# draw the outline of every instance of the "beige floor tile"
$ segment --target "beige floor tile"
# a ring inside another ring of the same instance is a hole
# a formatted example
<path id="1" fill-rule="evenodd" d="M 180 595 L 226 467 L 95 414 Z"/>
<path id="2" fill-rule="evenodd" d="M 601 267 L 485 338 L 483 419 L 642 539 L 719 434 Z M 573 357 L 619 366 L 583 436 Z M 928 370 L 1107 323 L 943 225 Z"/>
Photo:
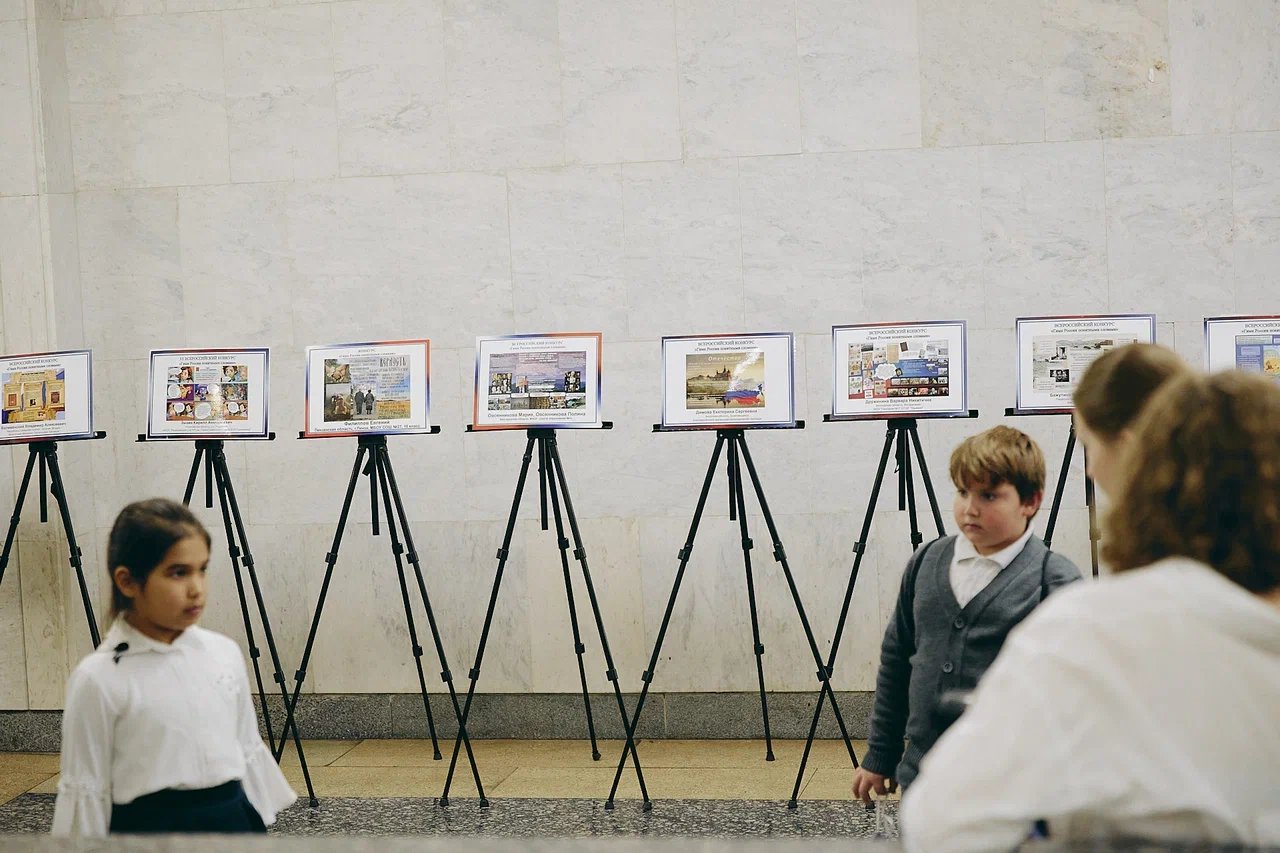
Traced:
<path id="1" fill-rule="evenodd" d="M 794 768 L 768 769 L 764 770 L 746 769 L 655 768 L 645 772 L 645 780 L 651 799 L 778 799 L 788 797 L 794 783 Z M 614 768 L 592 768 L 562 769 L 521 767 L 492 791 L 494 797 L 534 797 L 606 799 L 613 778 Z M 634 771 L 630 767 L 624 772 L 617 799 L 640 799 L 640 792 Z"/>
<path id="2" fill-rule="evenodd" d="M 695 741 L 654 740 L 641 742 L 638 746 L 642 767 L 667 768 L 707 768 L 740 769 L 763 768 L 772 771 L 782 767 L 790 767 L 793 778 L 803 753 L 804 741 L 773 741 L 775 762 L 766 762 L 766 747 L 764 740 L 701 740 Z M 853 767 L 843 741 L 815 741 L 806 769 Z M 855 752 L 860 755 L 865 751 L 865 742 L 853 741 Z M 621 753 L 622 741 L 612 752 L 614 767 Z"/>
<path id="3" fill-rule="evenodd" d="M 842 770 L 830 769 L 820 769 L 815 772 L 802 790 L 800 800 L 852 800 L 852 784 L 855 771 L 851 768 Z M 888 798 L 895 800 L 900 799 L 900 793 L 895 793 Z"/>
<path id="4" fill-rule="evenodd" d="M 579 798 L 605 800 L 614 776 L 614 768 L 597 766 L 577 768 L 521 767 L 507 777 L 501 784 L 491 787 L 489 794 L 494 797 L 528 798 L 533 797 L 558 798 Z M 624 774 L 617 795 L 617 799 L 640 799 L 640 792 L 634 771 L 628 769 Z"/>
<path id="5" fill-rule="evenodd" d="M 51 775 L 47 773 L 18 772 L 0 774 L 0 804 L 6 803 L 16 797 L 29 791 L 45 782 Z"/>
<path id="6" fill-rule="evenodd" d="M 362 741 L 356 740 L 309 740 L 304 739 L 302 743 L 309 768 L 328 766 L 333 764 L 359 745 Z M 291 739 L 285 750 L 281 760 L 281 767 L 299 766 L 297 751 Z"/>
<path id="7" fill-rule="evenodd" d="M 60 773 L 56 775 L 45 777 L 42 783 L 30 789 L 29 793 L 40 794 L 57 794 L 57 785 L 60 778 Z"/>
<path id="8" fill-rule="evenodd" d="M 60 758 L 59 754 L 39 753 L 0 753 L 0 777 L 16 773 L 48 774 L 57 774 L 60 769 Z"/>
<path id="9" fill-rule="evenodd" d="M 424 768 L 412 767 L 319 767 L 312 770 L 311 775 L 317 797 L 414 797 L 433 798 L 439 796 L 442 791 L 448 768 L 447 762 L 441 767 Z M 490 764 L 481 766 L 481 778 L 488 794 L 516 769 L 512 766 Z M 467 766 L 461 764 L 454 780 L 450 796 L 473 797 L 477 796 L 473 779 Z M 286 768 L 285 775 L 296 792 L 305 798 L 306 792 L 305 783 L 299 768 Z"/>
<path id="10" fill-rule="evenodd" d="M 474 740 L 472 747 L 482 771 L 485 764 L 496 763 L 517 766 L 560 767 L 583 767 L 600 766 L 592 760 L 590 741 L 557 741 Z M 431 767 L 440 764 L 433 759 L 430 740 L 366 740 L 336 761 L 333 766 Z M 603 763 L 609 753 L 613 753 L 615 760 L 620 753 L 623 742 L 599 741 Z M 444 763 L 449 761 L 454 745 L 452 739 L 439 743 Z M 465 761 L 465 750 L 460 755 L 460 762 Z"/>

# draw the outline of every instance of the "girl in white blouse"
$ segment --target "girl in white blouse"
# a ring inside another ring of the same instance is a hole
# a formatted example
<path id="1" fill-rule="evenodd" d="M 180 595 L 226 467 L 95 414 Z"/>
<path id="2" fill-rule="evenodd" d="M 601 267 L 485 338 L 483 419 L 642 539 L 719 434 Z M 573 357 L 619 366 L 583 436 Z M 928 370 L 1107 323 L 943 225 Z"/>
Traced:
<path id="1" fill-rule="evenodd" d="M 100 647 L 79 663 L 68 682 L 63 723 L 61 770 L 53 827 L 54 835 L 156 832 L 262 832 L 296 797 L 260 736 L 243 657 L 235 641 L 197 626 L 205 601 L 210 535 L 184 505 L 163 499 L 130 504 L 119 515 L 109 536 L 108 559 L 112 582 L 114 623 Z"/>

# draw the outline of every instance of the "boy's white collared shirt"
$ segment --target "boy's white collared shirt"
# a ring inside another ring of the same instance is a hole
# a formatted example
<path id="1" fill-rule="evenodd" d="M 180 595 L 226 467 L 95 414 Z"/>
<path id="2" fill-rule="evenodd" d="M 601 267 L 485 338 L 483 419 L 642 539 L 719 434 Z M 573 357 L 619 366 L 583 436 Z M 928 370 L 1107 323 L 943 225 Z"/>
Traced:
<path id="1" fill-rule="evenodd" d="M 53 825 L 54 835 L 104 835 L 108 832 L 113 804 L 126 804 L 144 795 L 165 789 L 199 790 L 240 779 L 248 798 L 266 824 L 297 799 L 259 734 L 244 658 L 238 645 L 228 637 L 197 627 L 188 628 L 171 644 L 160 643 L 138 632 L 123 618 L 117 618 L 100 647 L 80 662 L 69 680 L 64 713 L 61 771 Z"/>
<path id="2" fill-rule="evenodd" d="M 962 534 L 957 537 L 949 574 L 951 588 L 958 603 L 962 609 L 1006 568 L 1011 564 L 1024 549 L 1035 530 L 1030 523 L 1023 535 L 1013 543 L 995 554 L 985 557 L 979 554 L 971 542 Z"/>

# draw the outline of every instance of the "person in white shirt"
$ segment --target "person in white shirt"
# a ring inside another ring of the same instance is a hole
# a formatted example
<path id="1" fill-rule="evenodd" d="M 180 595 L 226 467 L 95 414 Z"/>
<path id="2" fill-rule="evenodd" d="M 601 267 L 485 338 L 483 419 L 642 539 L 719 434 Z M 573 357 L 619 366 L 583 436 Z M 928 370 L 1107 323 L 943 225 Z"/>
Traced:
<path id="1" fill-rule="evenodd" d="M 1133 438 L 1106 475 L 1116 501 L 1106 520 L 1104 554 L 1116 575 L 1057 594 L 1013 632 L 964 713 L 923 762 L 918 780 L 903 800 L 900 825 L 907 853 L 961 853 L 1014 848 L 1037 820 L 1056 843 L 1138 839 L 1161 843 L 1280 845 L 1280 431 L 1280 387 L 1264 378 L 1233 371 L 1206 378 L 1183 369 L 1166 381 L 1131 427 Z"/>
<path id="2" fill-rule="evenodd" d="M 187 507 L 164 499 L 129 504 L 119 515 L 110 534 L 108 555 L 113 591 L 114 622 L 101 646 L 79 663 L 68 682 L 64 714 L 60 777 L 52 834 L 98 836 L 109 833 L 262 832 L 296 797 L 260 736 L 243 656 L 234 640 L 196 626 L 204 607 L 210 537 Z"/>

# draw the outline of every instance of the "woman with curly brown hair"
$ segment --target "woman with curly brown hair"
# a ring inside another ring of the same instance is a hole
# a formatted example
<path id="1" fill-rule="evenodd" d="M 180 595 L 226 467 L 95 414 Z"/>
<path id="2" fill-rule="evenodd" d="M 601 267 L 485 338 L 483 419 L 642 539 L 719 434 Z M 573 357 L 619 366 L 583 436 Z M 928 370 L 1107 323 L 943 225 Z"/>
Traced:
<path id="1" fill-rule="evenodd" d="M 1054 596 L 1012 633 L 963 716 L 935 746 L 902 806 L 903 837 L 908 851 L 981 851 L 1017 847 L 1034 821 L 1044 820 L 1055 842 L 1124 837 L 1162 841 L 1280 845 L 1280 465 L 1280 387 L 1266 379 L 1233 371 L 1208 377 L 1184 371 L 1165 382 L 1132 425 L 1132 439 L 1114 462 L 1114 507 L 1106 520 L 1104 553 L 1116 574 L 1097 583 L 1077 585 Z"/>

